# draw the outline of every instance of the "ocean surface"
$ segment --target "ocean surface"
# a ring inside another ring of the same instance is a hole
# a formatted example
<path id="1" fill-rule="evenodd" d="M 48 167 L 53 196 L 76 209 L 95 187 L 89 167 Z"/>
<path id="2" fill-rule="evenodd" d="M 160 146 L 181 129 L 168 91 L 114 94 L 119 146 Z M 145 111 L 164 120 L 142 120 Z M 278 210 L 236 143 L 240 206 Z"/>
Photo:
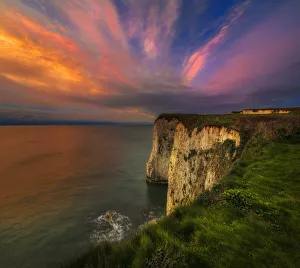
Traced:
<path id="1" fill-rule="evenodd" d="M 145 181 L 145 165 L 151 151 L 152 141 L 152 126 L 12 126 L 0 128 L 0 268 L 39 267 L 56 267 L 57 264 L 72 258 L 90 247 L 104 240 L 118 241 L 131 234 L 147 221 L 161 216 L 165 213 L 166 195 L 166 187 L 159 185 L 147 185 Z"/>

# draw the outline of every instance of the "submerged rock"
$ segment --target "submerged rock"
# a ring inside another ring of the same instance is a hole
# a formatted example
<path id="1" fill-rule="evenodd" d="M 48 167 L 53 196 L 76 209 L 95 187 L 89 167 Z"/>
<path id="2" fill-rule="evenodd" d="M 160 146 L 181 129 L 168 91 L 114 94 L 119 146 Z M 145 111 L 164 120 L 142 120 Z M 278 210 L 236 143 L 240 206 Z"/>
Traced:
<path id="1" fill-rule="evenodd" d="M 130 234 L 131 230 L 132 224 L 130 220 L 127 216 L 121 214 L 113 210 L 109 210 L 95 219 L 92 223 L 95 224 L 95 228 L 90 235 L 90 239 L 92 243 L 97 244 L 101 243 L 103 241 L 118 242 L 122 240 L 126 236 Z"/>

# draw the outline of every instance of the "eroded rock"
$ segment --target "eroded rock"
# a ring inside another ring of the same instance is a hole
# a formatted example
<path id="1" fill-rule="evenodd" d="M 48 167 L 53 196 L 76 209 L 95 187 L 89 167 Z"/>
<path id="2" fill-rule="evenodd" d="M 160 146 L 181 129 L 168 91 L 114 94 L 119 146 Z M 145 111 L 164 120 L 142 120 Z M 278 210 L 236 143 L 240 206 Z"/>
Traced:
<path id="1" fill-rule="evenodd" d="M 213 185 L 220 181 L 223 176 L 227 173 L 237 153 L 237 149 L 240 145 L 241 140 L 239 132 L 225 127 L 211 126 L 207 126 L 200 130 L 196 128 L 190 134 L 183 124 L 179 123 L 175 131 L 173 148 L 170 158 L 168 177 L 167 214 L 171 213 L 175 207 L 188 204 L 198 197 L 201 192 L 211 189 Z"/>
<path id="2" fill-rule="evenodd" d="M 160 119 L 155 122 L 154 126 L 153 135 L 153 140 L 152 151 L 149 159 L 146 166 L 146 174 L 148 182 L 157 183 L 168 183 L 168 177 L 170 158 L 171 152 L 173 147 L 174 137 L 175 130 L 179 120 L 173 120 L 169 121 L 164 119 Z"/>

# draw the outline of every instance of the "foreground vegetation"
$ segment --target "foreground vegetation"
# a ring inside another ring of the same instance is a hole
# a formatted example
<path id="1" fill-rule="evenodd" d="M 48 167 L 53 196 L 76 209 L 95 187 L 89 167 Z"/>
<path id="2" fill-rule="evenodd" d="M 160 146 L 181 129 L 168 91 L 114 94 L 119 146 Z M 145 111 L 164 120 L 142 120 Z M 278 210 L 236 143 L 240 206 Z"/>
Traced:
<path id="1" fill-rule="evenodd" d="M 290 135 L 283 131 L 280 135 L 280 139 L 267 142 L 258 136 L 247 145 L 238 161 L 236 161 L 228 175 L 209 192 L 202 193 L 197 201 L 186 207 L 177 208 L 173 214 L 161 220 L 156 224 L 148 224 L 132 238 L 119 244 L 104 243 L 88 252 L 77 259 L 62 266 L 67 268 L 84 267 L 112 268 L 117 267 L 202 267 L 300 267 L 300 139 L 299 130 Z"/>

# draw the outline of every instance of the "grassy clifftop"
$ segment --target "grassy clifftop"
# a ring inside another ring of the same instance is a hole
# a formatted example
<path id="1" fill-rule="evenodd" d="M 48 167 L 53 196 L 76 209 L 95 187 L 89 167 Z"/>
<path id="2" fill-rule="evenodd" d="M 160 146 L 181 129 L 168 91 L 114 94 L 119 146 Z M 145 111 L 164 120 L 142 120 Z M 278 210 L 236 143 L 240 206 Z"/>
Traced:
<path id="1" fill-rule="evenodd" d="M 177 208 L 174 213 L 155 224 L 148 224 L 131 239 L 117 244 L 104 243 L 86 253 L 62 267 L 158 267 L 300 267 L 300 151 L 300 144 L 299 121 L 289 115 L 277 115 L 276 118 L 285 118 L 276 122 L 274 128 L 270 127 L 267 131 L 259 132 L 247 143 L 239 159 L 234 164 L 228 175 L 210 191 L 202 193 L 194 203 L 185 207 Z M 225 121 L 242 115 L 228 115 L 220 119 Z M 238 126 L 236 120 L 232 120 L 230 124 Z M 295 126 L 291 128 L 289 122 L 295 122 Z M 274 137 L 268 131 L 276 133 Z M 264 130 L 263 122 L 260 129 Z M 247 120 L 249 129 L 251 125 Z M 204 122 L 200 120 L 196 124 Z"/>
<path id="2" fill-rule="evenodd" d="M 207 125 L 212 125 L 221 126 L 232 127 L 236 129 L 241 126 L 246 128 L 250 123 L 255 124 L 259 122 L 279 121 L 286 120 L 291 121 L 300 116 L 300 110 L 295 108 L 288 114 L 279 114 L 259 115 L 253 114 L 255 115 L 233 114 L 210 114 L 206 115 L 192 114 L 170 114 L 164 113 L 159 115 L 156 120 L 164 119 L 168 121 L 177 120 L 185 125 L 185 127 L 191 130 L 195 128 L 201 128 Z"/>

